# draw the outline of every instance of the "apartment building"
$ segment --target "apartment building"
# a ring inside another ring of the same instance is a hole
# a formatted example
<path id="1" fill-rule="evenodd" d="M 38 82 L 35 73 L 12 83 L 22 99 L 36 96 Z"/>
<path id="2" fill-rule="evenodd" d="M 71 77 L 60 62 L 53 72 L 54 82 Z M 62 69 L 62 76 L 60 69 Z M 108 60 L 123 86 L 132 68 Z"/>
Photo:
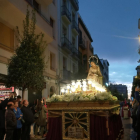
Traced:
<path id="1" fill-rule="evenodd" d="M 58 36 L 59 54 L 59 63 L 58 61 L 59 67 L 59 72 L 60 78 L 59 82 L 61 87 L 63 83 L 65 84 L 70 82 L 72 75 L 78 71 L 78 63 L 81 58 L 82 58 L 81 54 L 78 49 L 78 36 L 79 32 L 78 23 L 78 15 L 79 5 L 78 0 L 62 0 L 58 1 Z"/>
<path id="2" fill-rule="evenodd" d="M 126 85 L 118 84 L 110 84 L 110 88 L 112 89 L 116 89 L 120 94 L 122 96 L 127 99 L 128 97 L 128 93 L 127 86 Z"/>
<path id="3" fill-rule="evenodd" d="M 44 39 L 47 43 L 47 48 L 44 53 L 45 57 L 45 61 L 48 62 L 47 68 L 45 69 L 44 76 L 45 82 L 44 87 L 44 91 L 43 89 L 42 94 L 45 98 L 46 97 L 50 96 L 50 94 L 57 93 L 57 72 L 58 62 L 57 64 L 58 56 L 58 46 L 57 19 L 57 0 L 0 0 L 0 74 L 3 75 L 7 75 L 7 68 L 8 60 L 10 59 L 14 52 L 15 48 L 15 46 L 19 45 L 15 37 L 15 33 L 14 30 L 16 26 L 18 26 L 21 33 L 23 29 L 22 23 L 25 18 L 26 14 L 27 4 L 29 10 L 35 9 L 36 11 L 36 17 L 37 21 L 36 26 L 36 33 L 38 34 L 42 32 L 43 34 L 44 32 Z M 40 98 L 41 93 L 37 93 L 29 89 L 28 89 L 25 94 L 25 98 L 28 99 L 28 94 L 29 92 L 31 96 L 29 98 L 32 96 L 39 96 Z M 21 94 L 21 91 L 17 90 L 17 94 Z"/>
<path id="4" fill-rule="evenodd" d="M 90 33 L 80 15 L 79 13 L 78 16 L 78 20 L 79 32 L 78 43 L 79 51 L 81 52 L 82 56 L 81 62 L 80 65 L 83 64 L 81 65 L 85 68 L 86 74 L 89 70 L 90 66 L 88 62 L 89 57 L 93 55 L 94 54 L 94 50 L 91 43 L 93 42 L 93 40 L 90 34 Z"/>
<path id="5" fill-rule="evenodd" d="M 106 86 L 110 85 L 109 84 L 109 62 L 107 60 L 101 59 L 100 60 L 104 68 L 103 71 L 103 84 Z"/>

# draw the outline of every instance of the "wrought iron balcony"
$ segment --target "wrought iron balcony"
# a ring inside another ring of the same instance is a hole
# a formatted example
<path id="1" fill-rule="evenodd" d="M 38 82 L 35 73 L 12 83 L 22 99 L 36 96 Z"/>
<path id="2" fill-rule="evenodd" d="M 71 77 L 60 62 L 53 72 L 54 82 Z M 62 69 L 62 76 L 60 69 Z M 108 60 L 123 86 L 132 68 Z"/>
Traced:
<path id="1" fill-rule="evenodd" d="M 94 46 L 90 45 L 90 49 L 93 54 L 93 47 Z"/>
<path id="2" fill-rule="evenodd" d="M 62 38 L 61 39 L 61 46 L 66 52 L 71 53 L 72 47 L 72 45 L 70 41 L 65 37 L 64 37 Z"/>
<path id="3" fill-rule="evenodd" d="M 50 23 L 46 17 L 41 13 L 40 9 L 37 8 L 39 7 L 37 7 L 33 4 L 32 0 L 26 0 L 24 1 L 28 2 L 28 4 L 41 16 L 50 26 Z"/>
<path id="4" fill-rule="evenodd" d="M 65 69 L 63 69 L 63 80 L 66 81 L 64 80 L 68 81 L 71 80 L 71 74 L 72 76 L 71 72 Z"/>
<path id="5" fill-rule="evenodd" d="M 86 41 L 82 38 L 79 38 L 79 45 L 82 49 L 86 49 L 85 42 Z"/>
<path id="6" fill-rule="evenodd" d="M 71 20 L 71 14 L 67 8 L 66 5 L 63 5 L 61 8 L 61 12 L 63 20 L 68 24 L 70 24 Z"/>
<path id="7" fill-rule="evenodd" d="M 80 10 L 79 9 L 79 1 L 77 0 L 71 0 L 71 2 L 76 11 Z"/>
<path id="8" fill-rule="evenodd" d="M 79 29 L 78 25 L 74 19 L 72 22 L 72 29 L 78 36 L 79 33 Z"/>
<path id="9" fill-rule="evenodd" d="M 81 60 L 82 58 L 82 53 L 74 47 L 72 49 L 72 53 L 73 57 L 74 57 Z"/>

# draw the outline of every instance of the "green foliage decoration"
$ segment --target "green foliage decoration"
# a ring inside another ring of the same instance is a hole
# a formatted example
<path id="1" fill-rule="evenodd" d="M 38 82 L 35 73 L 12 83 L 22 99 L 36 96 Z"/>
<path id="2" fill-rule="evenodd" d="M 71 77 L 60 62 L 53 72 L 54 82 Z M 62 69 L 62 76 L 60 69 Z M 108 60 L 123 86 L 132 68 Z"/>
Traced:
<path id="1" fill-rule="evenodd" d="M 43 53 L 46 48 L 46 42 L 42 40 L 44 36 L 43 33 L 37 34 L 38 35 L 35 34 L 36 20 L 35 12 L 33 9 L 31 20 L 30 17 L 30 12 L 27 6 L 27 11 L 25 20 L 23 22 L 23 31 L 22 35 L 20 34 L 19 29 L 20 28 L 16 27 L 17 36 L 16 36 L 19 43 L 20 44 L 15 51 L 15 53 L 11 58 L 8 65 L 7 85 L 8 87 L 13 86 L 17 88 L 21 88 L 23 92 L 24 92 L 26 88 L 30 88 L 36 90 L 42 90 L 44 86 L 44 79 L 43 72 L 45 68 L 45 64 L 44 60 Z"/>

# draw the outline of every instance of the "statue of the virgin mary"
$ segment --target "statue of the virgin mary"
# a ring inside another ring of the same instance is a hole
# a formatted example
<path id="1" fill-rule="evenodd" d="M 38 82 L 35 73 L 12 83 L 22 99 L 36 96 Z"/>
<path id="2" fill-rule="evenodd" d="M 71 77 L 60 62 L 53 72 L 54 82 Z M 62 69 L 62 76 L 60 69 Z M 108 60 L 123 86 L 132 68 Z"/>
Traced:
<path id="1" fill-rule="evenodd" d="M 90 66 L 89 72 L 87 78 L 88 79 L 94 80 L 96 82 L 102 84 L 102 76 L 99 65 L 98 64 L 98 58 L 95 56 L 91 56 L 89 60 L 89 63 L 91 67 Z"/>

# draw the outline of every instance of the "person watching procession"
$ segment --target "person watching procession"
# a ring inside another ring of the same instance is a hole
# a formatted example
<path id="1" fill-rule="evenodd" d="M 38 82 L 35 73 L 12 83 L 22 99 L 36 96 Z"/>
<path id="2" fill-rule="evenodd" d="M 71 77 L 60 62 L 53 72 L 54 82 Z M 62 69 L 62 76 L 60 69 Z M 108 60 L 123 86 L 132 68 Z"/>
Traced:
<path id="1" fill-rule="evenodd" d="M 140 88 L 138 87 L 136 87 L 135 90 L 135 99 L 136 99 L 138 103 L 137 116 L 137 122 L 136 126 L 137 132 L 137 139 L 140 140 L 140 97 L 139 93 L 140 95 L 139 91 L 140 93 Z"/>
<path id="2" fill-rule="evenodd" d="M 12 102 L 8 102 L 7 107 L 7 109 L 5 113 L 5 123 L 6 129 L 5 127 L 6 131 L 6 139 L 4 140 L 13 140 L 13 133 L 16 127 L 17 123 L 15 115 L 13 111 L 14 107 L 14 103 Z"/>
<path id="3" fill-rule="evenodd" d="M 24 122 L 22 128 L 22 135 L 21 138 L 22 136 L 21 140 L 30 140 L 30 129 L 31 125 L 34 121 L 34 116 L 30 108 L 28 107 L 29 103 L 27 100 L 24 100 L 23 103 L 23 108 L 22 106 L 21 110 L 23 114 L 23 118 Z"/>
<path id="4" fill-rule="evenodd" d="M 14 129 L 13 140 L 20 140 L 21 138 L 21 132 L 22 124 L 21 119 L 22 121 L 22 116 L 23 116 L 21 111 L 19 107 L 18 106 L 18 100 L 14 101 L 14 109 L 13 110 L 15 114 L 17 122 L 17 126 L 15 130 Z"/>

